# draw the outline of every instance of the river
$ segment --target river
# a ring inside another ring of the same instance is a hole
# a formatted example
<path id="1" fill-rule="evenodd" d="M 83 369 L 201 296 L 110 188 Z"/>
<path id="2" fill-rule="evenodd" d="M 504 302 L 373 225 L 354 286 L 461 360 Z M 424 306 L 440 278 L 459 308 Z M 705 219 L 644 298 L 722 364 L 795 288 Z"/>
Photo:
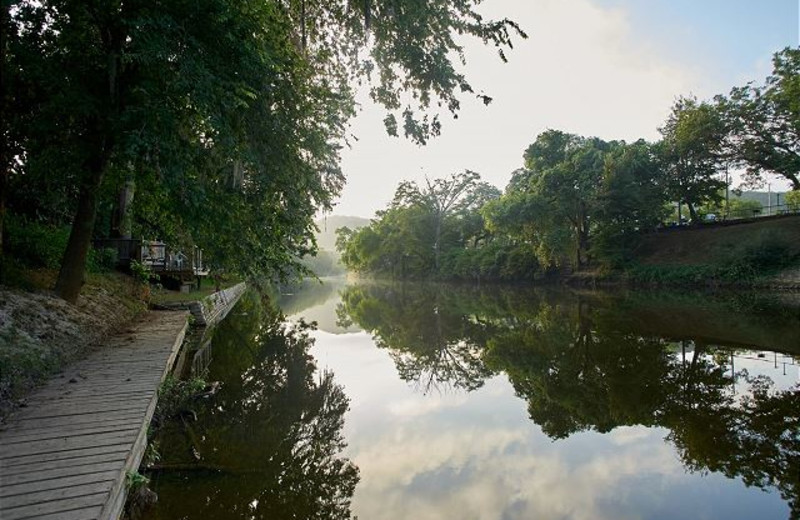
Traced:
<path id="1" fill-rule="evenodd" d="M 201 358 L 209 380 L 222 382 L 220 393 L 193 406 L 197 419 L 184 418 L 163 428 L 156 439 L 161 456 L 150 476 L 159 501 L 146 517 L 154 519 L 295 519 L 356 517 L 363 519 L 658 519 L 662 518 L 783 519 L 800 515 L 800 309 L 794 297 L 633 291 L 609 292 L 499 287 L 331 282 L 307 285 L 277 299 L 282 313 L 267 299 L 249 293 L 215 331 Z"/>

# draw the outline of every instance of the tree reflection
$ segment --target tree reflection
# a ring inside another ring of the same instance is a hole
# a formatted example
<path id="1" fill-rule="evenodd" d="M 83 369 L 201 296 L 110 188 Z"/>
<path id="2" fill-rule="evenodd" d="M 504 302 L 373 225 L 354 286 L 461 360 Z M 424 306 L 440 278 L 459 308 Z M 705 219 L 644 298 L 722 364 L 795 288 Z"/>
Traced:
<path id="1" fill-rule="evenodd" d="M 473 316 L 461 312 L 434 287 L 401 285 L 397 291 L 391 286 L 348 287 L 342 294 L 342 304 L 337 311 L 340 317 L 340 325 L 346 325 L 348 320 L 354 320 L 359 326 L 372 333 L 376 344 L 381 348 L 386 348 L 396 365 L 401 378 L 412 383 L 424 393 L 455 388 L 470 391 L 481 387 L 492 372 L 480 359 L 490 326 L 477 320 Z"/>
<path id="2" fill-rule="evenodd" d="M 562 296 L 544 293 L 509 292 L 407 285 L 379 286 L 348 287 L 343 293 L 339 317 L 354 321 L 374 335 L 377 345 L 388 350 L 403 377 L 426 391 L 432 386 L 445 383 L 468 391 L 479 388 L 489 375 L 504 372 L 518 395 L 527 402 L 529 416 L 551 438 L 560 439 L 585 430 L 607 432 L 620 426 L 656 426 L 670 429 L 668 438 L 676 447 L 686 467 L 695 472 L 718 472 L 752 486 L 776 488 L 791 505 L 794 519 L 800 516 L 800 388 L 776 391 L 768 379 L 751 377 L 744 370 L 734 374 L 730 362 L 732 349 L 708 342 L 708 324 L 697 337 L 686 327 L 679 339 L 655 335 L 658 315 L 640 307 L 639 316 L 647 315 L 646 328 L 637 330 L 635 321 L 628 319 L 630 307 L 595 294 Z M 769 332 L 751 328 L 727 333 L 748 337 L 769 337 Z M 640 297 L 636 304 L 647 305 Z M 738 381 L 739 393 L 732 390 Z"/>
<path id="3" fill-rule="evenodd" d="M 304 325 L 292 327 L 283 324 L 280 315 L 261 308 L 257 299 L 251 298 L 237 307 L 239 314 L 230 316 L 214 335 L 214 361 L 208 378 L 223 382 L 222 389 L 208 406 L 198 407 L 198 421 L 171 425 L 158 439 L 165 453 L 154 478 L 155 490 L 162 496 L 153 518 L 325 518 L 350 518 L 350 501 L 359 478 L 357 468 L 340 454 L 346 445 L 342 436 L 343 418 L 350 402 L 330 372 L 317 373 L 313 359 L 308 352 L 312 342 Z M 190 471 L 193 478 L 183 480 Z"/>

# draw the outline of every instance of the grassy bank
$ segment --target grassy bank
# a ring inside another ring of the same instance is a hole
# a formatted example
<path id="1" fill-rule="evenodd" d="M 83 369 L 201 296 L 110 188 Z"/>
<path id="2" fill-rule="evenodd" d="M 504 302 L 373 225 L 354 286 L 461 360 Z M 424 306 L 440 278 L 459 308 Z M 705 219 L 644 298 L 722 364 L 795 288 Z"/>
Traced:
<path id="1" fill-rule="evenodd" d="M 90 274 L 77 305 L 71 305 L 58 298 L 46 289 L 54 284 L 56 271 L 47 269 L 24 271 L 24 278 L 16 288 L 0 285 L 0 417 L 4 417 L 15 408 L 17 401 L 33 388 L 55 374 L 66 364 L 80 357 L 108 336 L 119 331 L 147 310 L 141 287 L 129 277 L 118 273 Z"/>
<path id="2" fill-rule="evenodd" d="M 192 290 L 188 292 L 181 292 L 162 289 L 154 289 L 151 296 L 151 301 L 154 305 L 176 303 L 192 302 L 201 300 L 215 293 L 216 291 L 216 282 L 210 278 L 203 278 L 200 283 L 200 287 L 193 286 Z M 241 282 L 241 278 L 232 278 L 220 282 L 219 286 L 221 291 L 233 286 Z"/>
<path id="3" fill-rule="evenodd" d="M 783 218 L 767 219 L 732 226 L 712 226 L 668 231 L 646 235 L 635 252 L 633 264 L 624 271 L 624 277 L 634 284 L 667 285 L 728 285 L 783 286 L 787 288 L 800 288 L 800 217 L 792 216 Z"/>

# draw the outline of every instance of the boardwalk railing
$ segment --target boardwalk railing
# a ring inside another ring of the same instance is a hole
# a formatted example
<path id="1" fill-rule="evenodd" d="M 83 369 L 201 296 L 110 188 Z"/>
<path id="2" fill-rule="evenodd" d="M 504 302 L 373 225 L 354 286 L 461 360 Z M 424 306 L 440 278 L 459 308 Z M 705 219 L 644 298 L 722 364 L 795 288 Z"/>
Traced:
<path id="1" fill-rule="evenodd" d="M 188 250 L 174 248 L 161 241 L 119 238 L 94 239 L 94 247 L 98 249 L 112 249 L 116 251 L 118 264 L 123 267 L 129 267 L 132 261 L 138 261 L 150 267 L 154 273 L 171 273 L 195 276 L 206 276 L 208 271 L 203 262 L 203 250 L 196 246 Z"/>

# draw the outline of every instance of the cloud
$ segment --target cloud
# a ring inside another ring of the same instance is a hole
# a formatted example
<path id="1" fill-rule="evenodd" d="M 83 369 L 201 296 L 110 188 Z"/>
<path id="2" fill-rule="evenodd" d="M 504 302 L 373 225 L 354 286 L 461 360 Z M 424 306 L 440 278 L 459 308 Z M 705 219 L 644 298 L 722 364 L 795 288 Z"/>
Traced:
<path id="1" fill-rule="evenodd" d="M 685 475 L 669 446 L 662 441 L 664 432 L 642 429 L 637 441 L 607 449 L 612 443 L 598 434 L 587 434 L 571 440 L 552 443 L 533 427 L 502 425 L 458 429 L 432 419 L 427 428 L 423 421 L 404 426 L 393 424 L 392 429 L 362 445 L 353 445 L 350 455 L 360 466 L 362 478 L 356 492 L 354 512 L 360 517 L 379 520 L 409 518 L 419 520 L 449 518 L 541 518 L 608 519 L 645 514 L 631 499 L 633 492 L 649 496 L 644 506 L 651 511 L 657 509 L 663 490 Z M 629 481 L 649 479 L 647 484 L 628 489 Z M 569 457 L 570 451 L 581 455 Z"/>
<path id="2" fill-rule="evenodd" d="M 521 165 L 523 149 L 544 129 L 553 128 L 610 139 L 657 138 L 657 131 L 676 96 L 689 93 L 698 81 L 691 69 L 662 56 L 646 42 L 634 40 L 630 18 L 623 9 L 598 7 L 588 0 L 542 0 L 532 1 L 502 0 L 486 4 L 486 15 L 494 17 L 508 17 L 519 21 L 531 38 L 517 43 L 506 65 L 498 59 L 495 51 L 473 41 L 467 43 L 467 74 L 475 89 L 484 90 L 495 99 L 487 108 L 477 101 L 465 100 L 459 120 L 445 120 L 444 135 L 423 147 L 386 136 L 382 126 L 383 110 L 367 103 L 353 124 L 353 132 L 360 140 L 343 156 L 343 167 L 349 182 L 335 213 L 368 216 L 388 203 L 400 179 L 442 176 L 467 168 L 480 172 L 485 179 L 501 188 L 505 186 L 512 170 Z"/>

